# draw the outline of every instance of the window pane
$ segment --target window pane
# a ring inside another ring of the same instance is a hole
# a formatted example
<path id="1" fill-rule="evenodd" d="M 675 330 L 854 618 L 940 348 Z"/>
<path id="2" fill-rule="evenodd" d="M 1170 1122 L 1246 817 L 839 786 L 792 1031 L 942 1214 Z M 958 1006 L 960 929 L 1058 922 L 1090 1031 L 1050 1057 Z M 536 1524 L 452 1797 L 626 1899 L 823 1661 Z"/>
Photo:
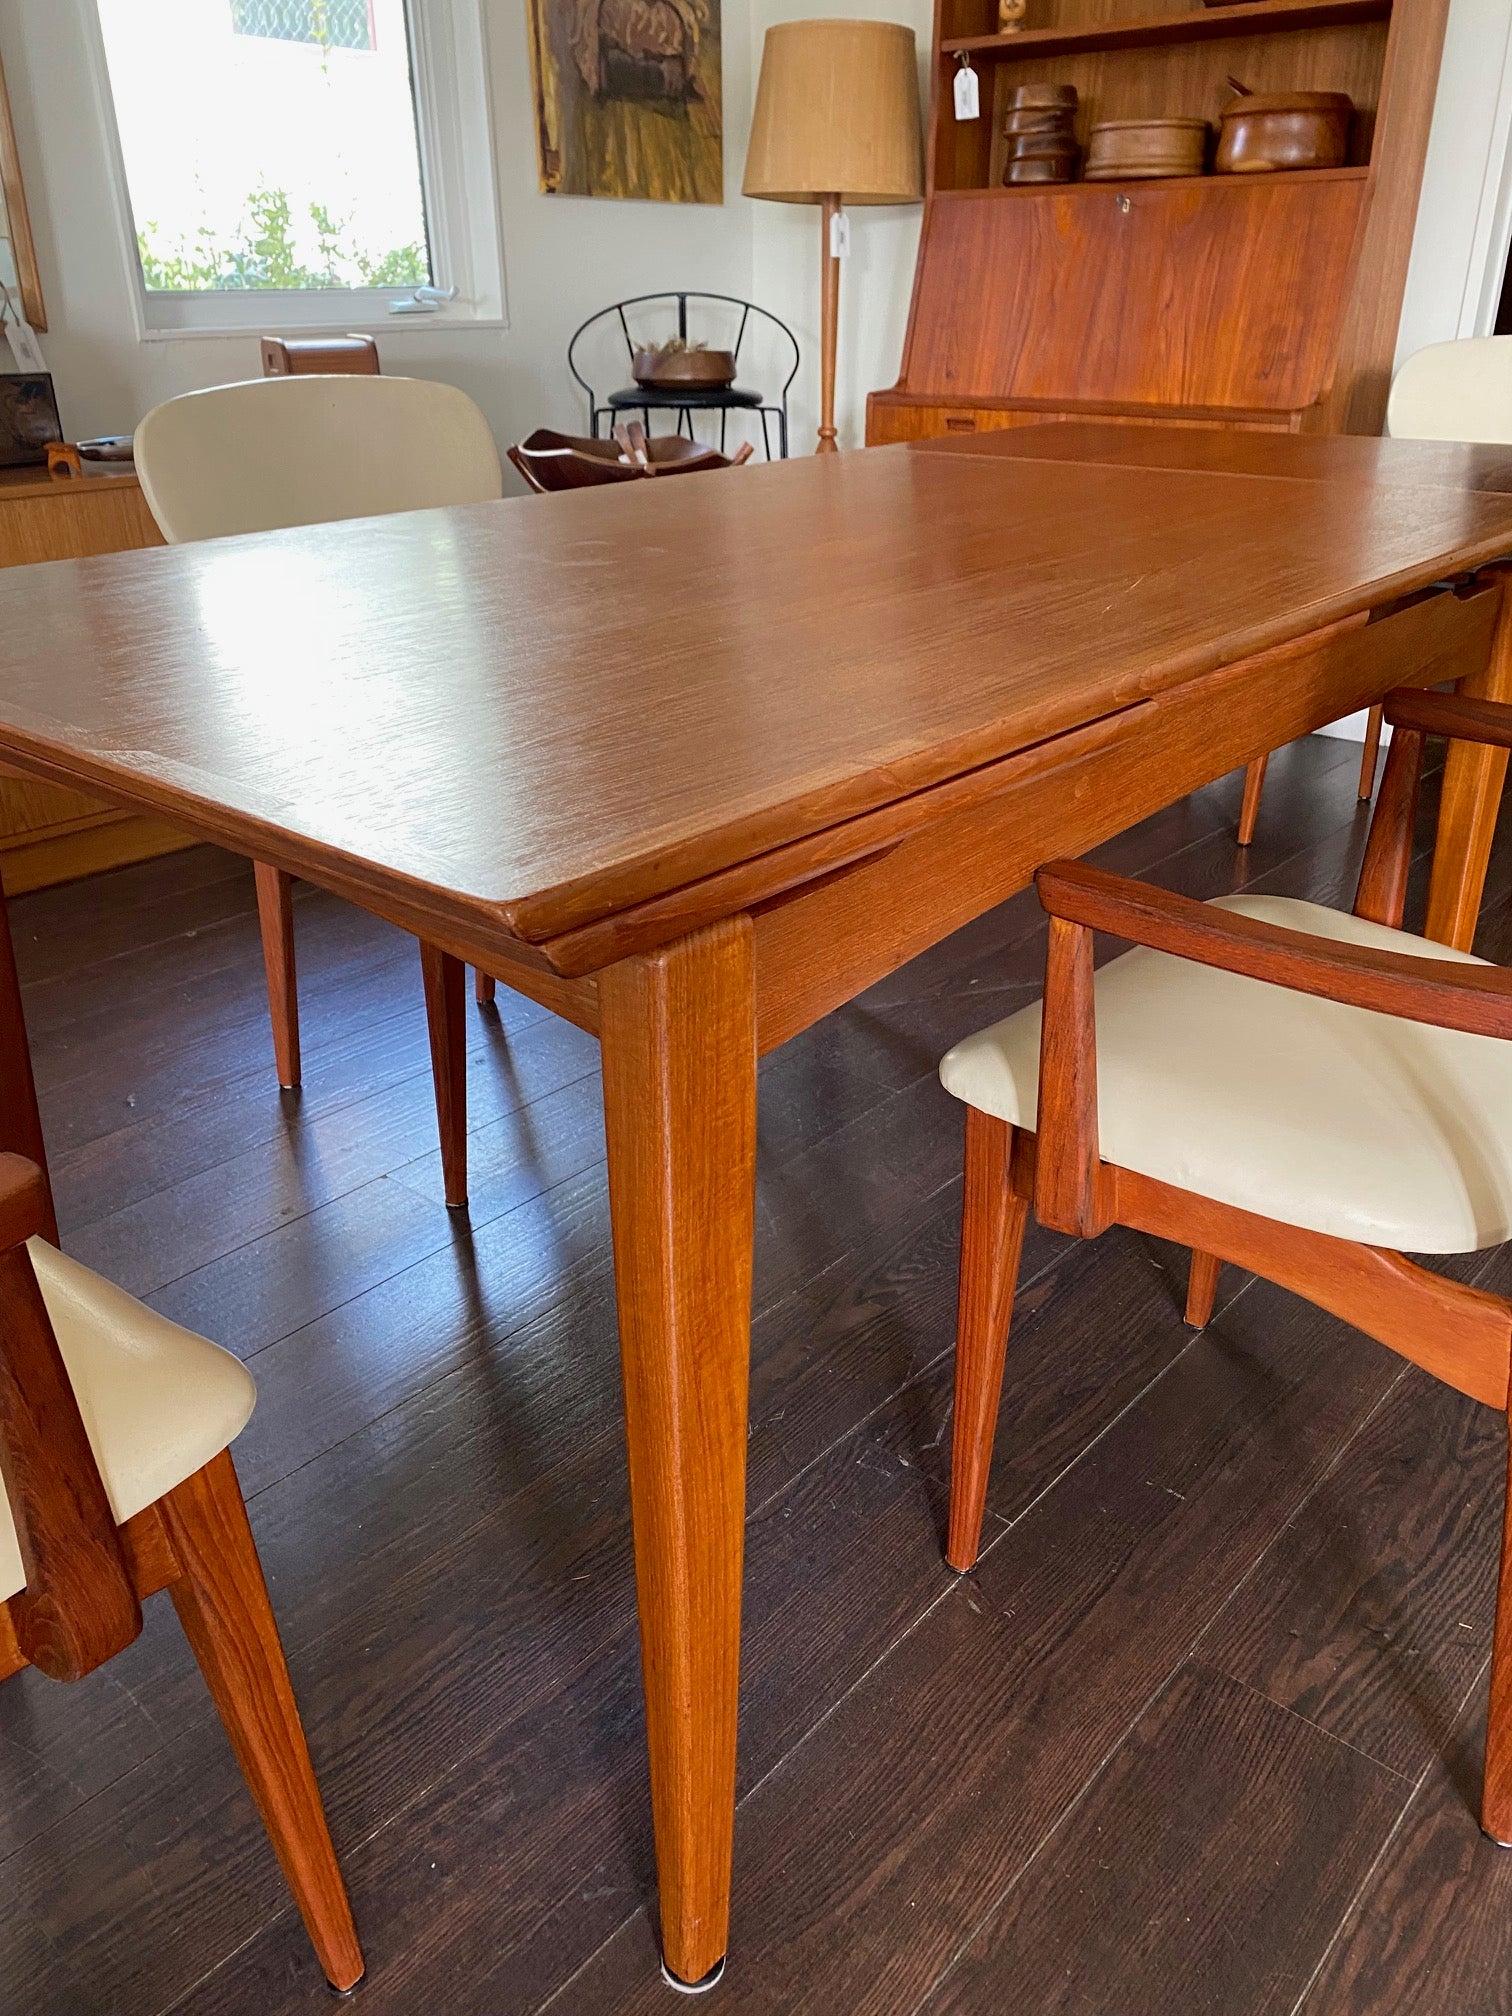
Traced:
<path id="1" fill-rule="evenodd" d="M 169 293 L 277 288 L 409 287 L 431 280 L 404 0 L 98 0 L 138 246 L 148 290 Z"/>

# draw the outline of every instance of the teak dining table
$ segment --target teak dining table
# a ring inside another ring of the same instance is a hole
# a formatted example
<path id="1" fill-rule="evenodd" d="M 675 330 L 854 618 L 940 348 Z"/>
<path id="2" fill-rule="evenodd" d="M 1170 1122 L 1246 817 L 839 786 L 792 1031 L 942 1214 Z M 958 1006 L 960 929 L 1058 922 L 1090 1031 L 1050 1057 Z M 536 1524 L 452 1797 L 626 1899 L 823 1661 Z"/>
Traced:
<path id="1" fill-rule="evenodd" d="M 379 518 L 9 571 L 0 577 L 0 759 L 322 884 L 427 940 L 458 1025 L 465 960 L 599 1035 L 664 1964 L 679 1984 L 706 1982 L 726 1956 L 733 1843 L 758 1058 L 1016 890 L 1047 857 L 1076 855 L 1262 752 L 1414 682 L 1512 698 L 1512 633 L 1498 564 L 1512 553 L 1512 453 L 1417 444 L 1065 424 L 536 500 Z M 1447 762 L 1428 928 L 1461 946 L 1471 938 L 1506 756 L 1456 746 Z M 0 910 L 0 1147 L 43 1156 L 8 927 Z"/>

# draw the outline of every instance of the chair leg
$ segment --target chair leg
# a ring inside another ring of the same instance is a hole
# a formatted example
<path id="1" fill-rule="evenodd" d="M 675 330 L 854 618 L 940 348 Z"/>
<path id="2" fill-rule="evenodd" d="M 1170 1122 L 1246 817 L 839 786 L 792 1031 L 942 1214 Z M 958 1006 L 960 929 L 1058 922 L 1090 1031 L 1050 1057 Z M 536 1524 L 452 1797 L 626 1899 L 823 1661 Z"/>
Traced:
<path id="1" fill-rule="evenodd" d="M 495 1002 L 497 982 L 494 977 L 485 973 L 482 968 L 475 968 L 475 997 L 478 1005 L 486 1006 Z"/>
<path id="2" fill-rule="evenodd" d="M 467 1202 L 466 1082 L 466 1028 L 464 1006 L 465 965 L 462 961 L 421 940 L 420 947 L 442 1160 L 445 1202 L 448 1208 L 462 1208 Z"/>
<path id="3" fill-rule="evenodd" d="M 1368 713 L 1358 790 L 1359 801 L 1368 801 L 1374 793 L 1378 755 L 1384 722 L 1384 703 L 1378 703 L 1370 708 Z"/>
<path id="4" fill-rule="evenodd" d="M 1481 1814 L 1481 1829 L 1499 1845 L 1512 1846 L 1512 1450 L 1509 1450 L 1508 1489 L 1505 1507 L 1491 1667 Z"/>
<path id="5" fill-rule="evenodd" d="M 1000 1397 L 1012 1304 L 1018 1275 L 1028 1206 L 1010 1187 L 1010 1165 L 1013 1131 L 1009 1125 L 970 1106 L 967 1112 L 949 1524 L 946 1553 L 950 1566 L 964 1573 L 977 1559 Z"/>
<path id="6" fill-rule="evenodd" d="M 301 1083 L 300 1039 L 292 907 L 292 876 L 264 863 L 254 863 L 254 874 L 278 1082 L 283 1089 L 293 1089 Z"/>
<path id="7" fill-rule="evenodd" d="M 1265 755 L 1253 760 L 1246 768 L 1243 797 L 1237 836 L 1239 846 L 1247 846 L 1251 844 L 1256 826 L 1269 757 Z"/>
<path id="8" fill-rule="evenodd" d="M 1215 1302 L 1221 1264 L 1218 1257 L 1193 1248 L 1191 1255 L 1191 1262 L 1185 1312 L 1185 1323 L 1196 1329 L 1204 1328 L 1211 1318 Z"/>
<path id="9" fill-rule="evenodd" d="M 170 1594 L 326 1975 L 338 1990 L 349 1990 L 363 1976 L 364 1964 L 242 1495 L 229 1452 L 223 1452 L 159 1502 L 158 1508 L 182 1571 Z"/>

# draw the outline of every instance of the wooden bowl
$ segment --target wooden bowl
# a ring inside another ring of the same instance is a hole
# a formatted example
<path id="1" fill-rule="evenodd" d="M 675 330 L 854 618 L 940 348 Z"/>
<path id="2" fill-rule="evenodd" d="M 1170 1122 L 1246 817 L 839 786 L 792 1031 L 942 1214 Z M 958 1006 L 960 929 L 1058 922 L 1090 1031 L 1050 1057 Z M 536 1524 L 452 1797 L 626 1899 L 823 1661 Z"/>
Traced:
<path id="1" fill-rule="evenodd" d="M 1042 82 L 1023 83 L 1010 89 L 1007 95 L 1006 108 L 1009 112 L 1033 108 L 1051 108 L 1066 109 L 1074 114 L 1078 104 L 1078 94 L 1076 86 Z"/>
<path id="2" fill-rule="evenodd" d="M 1132 180 L 1201 175 L 1204 171 L 1208 126 L 1205 120 L 1180 118 L 1152 120 L 1128 120 L 1099 123 L 1091 129 L 1084 173 L 1086 180 Z"/>
<path id="3" fill-rule="evenodd" d="M 1008 142 L 1003 158 L 1005 166 L 1014 162 L 1029 160 L 1051 161 L 1063 164 L 1069 177 L 1073 173 L 1080 157 L 1081 150 L 1074 139 L 1048 139 L 1044 136 L 1020 136 Z"/>
<path id="4" fill-rule="evenodd" d="M 1033 133 L 1070 134 L 1074 132 L 1075 120 L 1074 107 L 1037 108 L 1031 107 L 1010 111 L 1005 115 L 1002 130 L 1006 138 Z"/>
<path id="5" fill-rule="evenodd" d="M 1076 180 L 1076 155 L 1052 155 L 1011 158 L 1005 162 L 1002 179 L 1006 187 L 1034 184 L 1067 184 Z"/>
<path id="6" fill-rule="evenodd" d="M 733 384 L 736 374 L 736 363 L 732 353 L 717 350 L 695 349 L 668 351 L 644 345 L 633 354 L 632 375 L 636 383 L 652 388 L 721 389 Z"/>
<path id="7" fill-rule="evenodd" d="M 1220 173 L 1250 173 L 1339 167 L 1345 163 L 1353 104 L 1347 94 L 1326 91 L 1237 95 L 1222 114 L 1214 169 Z"/>

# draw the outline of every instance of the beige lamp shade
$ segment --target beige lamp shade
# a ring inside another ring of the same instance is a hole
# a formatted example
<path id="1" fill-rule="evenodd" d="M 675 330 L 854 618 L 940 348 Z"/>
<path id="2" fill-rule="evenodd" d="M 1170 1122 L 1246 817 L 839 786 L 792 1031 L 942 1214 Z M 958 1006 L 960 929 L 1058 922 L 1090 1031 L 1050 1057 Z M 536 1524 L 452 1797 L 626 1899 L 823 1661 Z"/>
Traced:
<path id="1" fill-rule="evenodd" d="M 901 204 L 922 197 L 920 110 L 914 32 L 901 24 L 867 20 L 808 20 L 775 25 L 767 29 L 743 186 L 746 196 L 809 204 L 837 194 L 844 205 Z"/>

